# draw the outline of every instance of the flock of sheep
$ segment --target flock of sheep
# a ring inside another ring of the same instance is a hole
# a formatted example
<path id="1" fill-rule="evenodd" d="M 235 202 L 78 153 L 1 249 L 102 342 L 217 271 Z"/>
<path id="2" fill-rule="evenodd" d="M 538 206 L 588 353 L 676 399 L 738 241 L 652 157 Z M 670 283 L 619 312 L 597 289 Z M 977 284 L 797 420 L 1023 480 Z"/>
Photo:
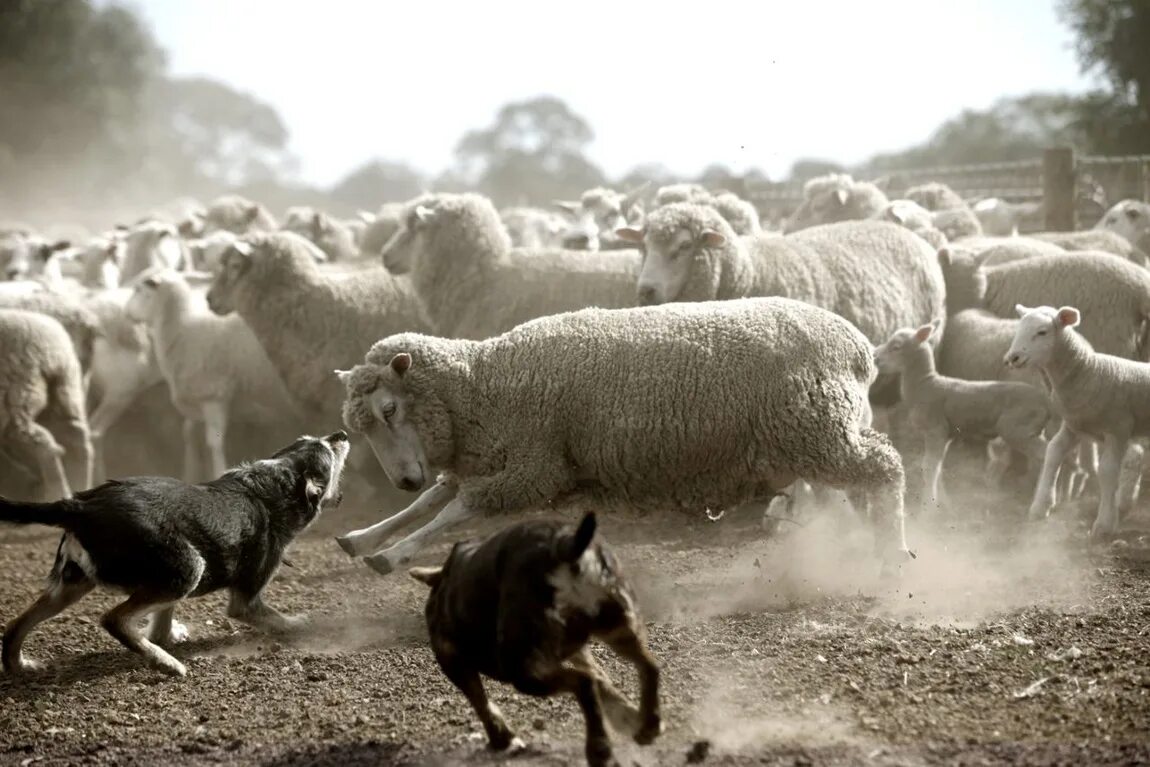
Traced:
<path id="1" fill-rule="evenodd" d="M 0 413 L 0 492 L 60 497 L 103 478 L 118 422 L 133 417 L 158 425 L 175 414 L 184 427 L 150 436 L 182 453 L 188 481 L 217 476 L 241 456 L 229 455 L 230 426 L 236 422 L 319 434 L 339 419 L 366 438 L 351 462 L 361 479 L 370 480 L 373 457 L 399 489 L 425 491 L 418 501 L 388 521 L 341 537 L 340 545 L 384 573 L 408 561 L 432 535 L 478 511 L 521 509 L 573 494 L 642 506 L 720 509 L 768 501 L 785 490 L 840 488 L 871 515 L 883 555 L 907 550 L 902 530 L 904 490 L 922 506 L 943 506 L 946 450 L 957 437 L 984 445 L 987 476 L 998 485 L 1013 465 L 1035 488 L 1030 514 L 1044 516 L 1058 492 L 1076 496 L 1090 480 L 1101 489 L 1095 533 L 1114 533 L 1119 515 L 1137 496 L 1150 423 L 1150 271 L 1150 204 L 1119 202 L 1093 230 L 1022 235 L 1002 230 L 1000 207 L 969 204 L 943 184 L 925 184 L 892 201 L 876 185 L 837 174 L 813 179 L 782 233 L 764 229 L 754 206 L 734 195 L 687 184 L 622 192 L 598 188 L 548 209 L 498 209 L 481 194 L 428 194 L 344 221 L 310 208 L 290 208 L 280 220 L 260 204 L 230 194 L 178 218 L 153 215 L 73 245 L 15 226 L 0 233 Z M 432 523 L 380 553 L 398 527 L 443 504 L 448 505 Z M 162 383 L 170 395 L 160 408 L 140 395 Z"/>

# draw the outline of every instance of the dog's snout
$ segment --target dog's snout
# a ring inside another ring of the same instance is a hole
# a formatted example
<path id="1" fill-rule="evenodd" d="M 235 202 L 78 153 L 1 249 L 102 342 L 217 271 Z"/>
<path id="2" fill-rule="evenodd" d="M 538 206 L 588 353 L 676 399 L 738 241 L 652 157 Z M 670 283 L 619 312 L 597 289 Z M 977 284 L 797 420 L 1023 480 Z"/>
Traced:
<path id="1" fill-rule="evenodd" d="M 401 490 L 408 491 L 415 491 L 421 488 L 421 482 L 418 481 L 409 477 L 404 477 L 399 481 L 398 485 Z"/>
<path id="2" fill-rule="evenodd" d="M 332 434 L 327 438 L 329 442 L 344 442 L 349 440 L 348 434 L 343 430 L 338 430 Z"/>

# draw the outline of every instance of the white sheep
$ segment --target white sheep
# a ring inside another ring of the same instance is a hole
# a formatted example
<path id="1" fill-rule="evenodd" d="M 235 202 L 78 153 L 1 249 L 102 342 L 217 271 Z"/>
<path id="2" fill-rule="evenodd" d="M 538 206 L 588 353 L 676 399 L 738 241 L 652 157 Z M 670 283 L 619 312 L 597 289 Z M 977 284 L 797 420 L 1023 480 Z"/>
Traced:
<path id="1" fill-rule="evenodd" d="M 399 220 L 404 208 L 403 203 L 384 203 L 375 215 L 372 221 L 367 224 L 359 245 L 362 256 L 370 258 L 379 258 L 383 248 L 399 229 Z"/>
<path id="2" fill-rule="evenodd" d="M 978 219 L 985 234 L 991 236 L 1017 236 L 1019 232 L 1019 225 L 1024 218 L 1035 215 L 1041 210 L 1041 203 L 1012 203 L 997 197 L 992 197 L 979 200 L 971 206 L 974 213 Z"/>
<path id="3" fill-rule="evenodd" d="M 1106 212 L 1096 225 L 1096 229 L 1107 230 L 1119 235 L 1135 247 L 1150 255 L 1150 203 L 1129 199 L 1117 203 Z"/>
<path id="4" fill-rule="evenodd" d="M 1051 398 L 1063 424 L 1047 447 L 1042 470 L 1029 511 L 1031 519 L 1045 517 L 1054 503 L 1053 491 L 1058 468 L 1069 451 L 1084 437 L 1102 443 L 1098 476 L 1100 495 L 1099 508 L 1091 530 L 1092 537 L 1115 534 L 1118 526 L 1118 488 L 1122 462 L 1131 438 L 1150 436 L 1150 365 L 1095 351 L 1090 342 L 1075 329 L 1084 315 L 1076 308 L 1065 305 L 1057 309 L 1047 305 L 1029 308 L 1019 303 L 1015 308 L 1020 320 L 1016 336 L 1004 359 L 1012 368 L 1033 367 L 1040 369 L 1051 387 Z"/>
<path id="5" fill-rule="evenodd" d="M 915 203 L 931 213 L 931 222 L 933 227 L 943 233 L 949 241 L 981 236 L 983 232 L 981 224 L 975 213 L 958 193 L 945 184 L 937 182 L 930 182 L 907 189 L 906 199 Z"/>
<path id="6" fill-rule="evenodd" d="M 719 509 L 770 496 L 801 478 L 847 489 L 870 504 L 877 548 L 888 565 L 906 554 L 902 510 L 903 465 L 885 437 L 871 429 L 867 390 L 875 375 L 871 344 L 847 321 L 815 306 L 787 299 L 763 298 L 612 310 L 588 309 L 539 318 L 484 342 L 404 333 L 378 341 L 352 371 L 337 371 L 346 388 L 344 423 L 367 438 L 389 478 L 400 489 L 417 490 L 435 482 L 414 504 L 388 520 L 339 539 L 352 556 L 376 552 L 395 528 L 446 500 L 448 505 L 428 525 L 367 560 L 384 574 L 408 561 L 435 533 L 479 513 L 516 511 L 555 502 L 590 500 L 644 509 Z"/>
<path id="7" fill-rule="evenodd" d="M 207 295 L 209 307 L 219 316 L 236 312 L 252 330 L 289 390 L 314 427 L 323 427 L 338 410 L 341 391 L 330 370 L 351 365 L 362 358 L 363 351 L 382 335 L 410 330 L 430 331 L 432 326 L 409 280 L 378 268 L 353 274 L 329 275 L 322 273 L 315 258 L 316 247 L 303 237 L 287 232 L 247 234 L 227 251 Z"/>
<path id="8" fill-rule="evenodd" d="M 1145 256 L 1120 234 L 1103 229 L 1087 229 L 1089 230 L 1062 232 L 1038 232 L 1028 235 L 1033 239 L 1054 244 L 1067 251 L 1093 251 L 1110 253 L 1131 261 L 1141 266 L 1145 266 Z"/>
<path id="9" fill-rule="evenodd" d="M 85 489 L 91 485 L 91 446 L 85 414 L 85 402 L 82 370 L 69 335 L 58 321 L 44 314 L 16 309 L 0 309 L 0 409 L 0 431 L 5 449 L 35 462 L 46 500 L 69 497 L 74 490 Z M 59 434 L 55 435 L 37 421 L 47 415 Z"/>
<path id="10" fill-rule="evenodd" d="M 69 249 L 72 244 L 67 240 L 50 241 L 39 235 L 21 231 L 9 233 L 0 238 L 0 270 L 2 270 L 2 279 L 13 281 L 32 279 L 43 275 L 46 269 L 53 269 L 49 265 L 54 262 L 58 270 L 58 261 L 55 257 Z"/>
<path id="11" fill-rule="evenodd" d="M 660 187 L 655 196 L 654 209 L 675 203 L 686 202 L 711 206 L 730 224 L 733 231 L 740 236 L 756 236 L 764 232 L 757 209 L 749 202 L 728 191 L 712 193 L 700 185 L 691 183 L 682 183 Z M 627 225 L 636 228 L 633 223 Z"/>
<path id="12" fill-rule="evenodd" d="M 560 214 L 538 208 L 521 206 L 501 209 L 499 215 L 507 230 L 514 247 L 537 249 L 560 247 L 565 233 L 569 228 L 567 220 Z"/>
<path id="13" fill-rule="evenodd" d="M 881 212 L 874 217 L 878 220 L 885 220 L 898 224 L 920 236 L 935 248 L 942 248 L 947 244 L 948 240 L 947 236 L 935 226 L 932 213 L 914 201 L 907 199 L 898 199 L 890 202 Z"/>
<path id="14" fill-rule="evenodd" d="M 197 271 L 214 274 L 218 271 L 223 255 L 237 240 L 240 236 L 226 230 L 218 230 L 202 237 L 185 241 L 190 265 Z"/>
<path id="15" fill-rule="evenodd" d="M 126 249 L 125 232 L 121 230 L 112 230 L 100 235 L 90 238 L 79 251 L 76 257 L 80 264 L 79 282 L 82 286 L 100 290 L 118 288 L 121 278 L 121 265 L 124 261 Z"/>
<path id="16" fill-rule="evenodd" d="M 291 231 L 308 239 L 320 249 L 330 261 L 347 261 L 357 257 L 359 250 L 352 232 L 343 222 L 309 206 L 297 206 L 288 209 L 280 228 L 285 231 Z"/>
<path id="17" fill-rule="evenodd" d="M 399 229 L 383 250 L 383 262 L 391 272 L 410 272 L 413 283 L 440 335 L 480 339 L 504 332 L 528 319 L 586 307 L 616 308 L 634 305 L 634 284 L 639 272 L 639 252 L 631 250 L 603 253 L 557 250 L 532 251 L 512 248 L 509 237 L 491 201 L 479 194 L 429 194 L 408 202 Z"/>
<path id="18" fill-rule="evenodd" d="M 264 206 L 238 195 L 223 195 L 212 201 L 203 215 L 203 226 L 200 234 L 209 234 L 214 231 L 225 230 L 238 234 L 260 231 L 272 231 L 278 228 L 276 219 Z"/>
<path id="19" fill-rule="evenodd" d="M 128 317 L 147 326 L 159 369 L 168 385 L 173 404 L 184 419 L 185 481 L 194 482 L 206 478 L 195 462 L 202 432 L 211 463 L 207 477 L 220 477 L 230 465 L 224 449 L 231 411 L 240 411 L 257 422 L 273 423 L 293 416 L 294 404 L 281 379 L 258 340 L 239 316 L 221 317 L 214 315 L 181 274 L 161 270 L 138 281 L 124 311 Z"/>
<path id="20" fill-rule="evenodd" d="M 1043 433 L 1052 414 L 1046 396 L 1040 389 L 1024 383 L 997 381 L 971 381 L 940 375 L 935 368 L 934 352 L 928 342 L 938 327 L 937 322 L 914 329 L 901 327 L 874 351 L 878 371 L 896 374 L 900 377 L 901 408 L 905 408 L 911 425 L 924 444 L 923 479 L 931 508 L 943 506 L 940 485 L 943 464 L 951 442 L 958 437 L 990 440 L 999 438 L 1013 450 L 1028 457 L 1031 468 L 1041 465 L 1046 443 Z M 1008 459 L 992 463 L 988 470 L 988 480 L 998 483 L 1009 466 Z"/>
<path id="21" fill-rule="evenodd" d="M 152 269 L 181 269 L 186 267 L 186 257 L 184 245 L 174 225 L 156 220 L 146 220 L 135 225 L 126 232 L 124 256 L 120 267 L 119 282 L 126 285 L 138 276 Z"/>
<path id="22" fill-rule="evenodd" d="M 811 179 L 804 184 L 803 200 L 784 225 L 784 233 L 790 233 L 812 226 L 843 221 L 875 218 L 890 202 L 885 194 L 873 183 L 854 180 L 849 174 L 833 173 Z"/>
<path id="23" fill-rule="evenodd" d="M 626 193 L 603 187 L 598 187 L 585 191 L 578 201 L 554 201 L 555 205 L 564 210 L 572 220 L 565 225 L 562 238 L 563 246 L 594 251 L 626 247 L 626 243 L 620 243 L 615 234 L 618 228 L 640 222 L 645 212 L 640 197 L 648 184 L 644 184 Z"/>

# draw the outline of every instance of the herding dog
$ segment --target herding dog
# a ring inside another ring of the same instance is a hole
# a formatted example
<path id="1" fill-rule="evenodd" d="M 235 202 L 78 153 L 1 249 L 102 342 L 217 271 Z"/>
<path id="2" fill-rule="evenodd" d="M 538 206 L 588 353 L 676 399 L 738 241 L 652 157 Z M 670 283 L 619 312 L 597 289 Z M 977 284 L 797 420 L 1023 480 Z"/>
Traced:
<path id="1" fill-rule="evenodd" d="M 111 481 L 53 503 L 23 503 L 0 499 L 0 521 L 57 526 L 64 529 L 47 587 L 35 603 L 7 627 L 3 636 L 2 665 L 9 673 L 35 669 L 38 665 L 22 656 L 22 646 L 29 632 L 38 624 L 63 612 L 99 584 L 123 591 L 129 598 L 103 615 L 102 625 L 113 637 L 163 672 L 184 677 L 187 668 L 159 646 L 170 643 L 174 606 L 182 599 L 201 596 L 224 588 L 231 590 L 227 616 L 266 631 L 287 631 L 304 623 L 302 616 L 286 616 L 263 603 L 262 592 L 280 565 L 285 548 L 317 517 L 326 503 L 338 504 L 340 478 L 350 445 L 346 432 L 339 431 L 323 438 L 302 436 L 267 459 L 241 465 L 210 482 L 192 485 L 164 477 L 138 477 Z M 135 626 L 135 620 L 149 613 L 154 618 L 147 639 Z"/>
<path id="2" fill-rule="evenodd" d="M 512 744 L 513 736 L 497 707 L 488 701 L 480 675 L 511 684 L 520 692 L 541 698 L 568 691 L 576 696 L 586 722 L 586 759 L 592 767 L 616 765 L 604 724 L 604 712 L 616 731 L 631 733 L 638 744 L 650 744 L 662 730 L 658 698 L 659 666 L 646 648 L 645 628 L 637 612 L 633 595 L 613 554 L 602 541 L 593 541 L 596 525 L 594 514 L 587 513 L 575 531 L 556 521 L 533 520 L 512 525 L 486 539 L 456 543 L 442 567 L 410 569 L 411 576 L 432 587 L 425 609 L 432 649 L 443 672 L 465 695 L 482 722 L 492 749 L 503 750 Z M 586 644 L 596 636 L 637 667 L 641 686 L 641 704 L 638 711 L 614 688 Z"/>

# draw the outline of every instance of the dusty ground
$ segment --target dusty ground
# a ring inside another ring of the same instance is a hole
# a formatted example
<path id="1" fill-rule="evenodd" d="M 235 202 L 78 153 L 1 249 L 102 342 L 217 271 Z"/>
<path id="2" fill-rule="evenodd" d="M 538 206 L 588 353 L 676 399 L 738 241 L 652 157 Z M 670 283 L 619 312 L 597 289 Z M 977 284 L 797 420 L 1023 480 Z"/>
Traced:
<path id="1" fill-rule="evenodd" d="M 615 737 L 622 765 L 678 765 L 697 741 L 709 742 L 705 764 L 1127 764 L 1150 761 L 1150 542 L 1136 531 L 1116 546 L 1087 549 L 1072 509 L 1040 526 L 1020 527 L 1010 502 L 991 515 L 959 508 L 942 521 L 911 524 L 911 543 L 918 556 L 897 585 L 883 587 L 856 522 L 839 510 L 805 516 L 767 541 L 755 522 L 608 518 L 602 525 L 639 589 L 654 652 L 663 663 L 665 736 L 646 750 Z M 320 620 L 320 629 L 287 642 L 271 641 L 223 619 L 223 598 L 210 597 L 182 606 L 194 639 L 175 653 L 188 664 L 189 677 L 175 682 L 147 669 L 98 628 L 98 615 L 115 601 L 111 594 L 94 595 L 32 636 L 28 653 L 51 664 L 42 674 L 17 678 L 0 675 L 0 765 L 131 764 L 393 765 L 512 764 L 525 767 L 582 763 L 581 720 L 573 700 L 532 700 L 490 683 L 489 689 L 529 748 L 511 759 L 486 753 L 467 702 L 441 677 L 424 637 L 422 587 L 400 573 L 384 579 L 343 555 L 330 536 L 377 519 L 377 512 L 344 508 L 333 510 L 290 551 L 295 567 L 282 569 L 268 600 L 289 611 L 305 611 Z M 1 528 L 0 533 L 0 621 L 8 621 L 35 596 L 54 556 L 56 534 L 47 528 Z M 600 651 L 616 679 L 634 694 L 633 674 Z M 428 551 L 419 563 L 439 561 L 447 544 Z M 1143 511 L 1132 525 L 1150 527 Z"/>

